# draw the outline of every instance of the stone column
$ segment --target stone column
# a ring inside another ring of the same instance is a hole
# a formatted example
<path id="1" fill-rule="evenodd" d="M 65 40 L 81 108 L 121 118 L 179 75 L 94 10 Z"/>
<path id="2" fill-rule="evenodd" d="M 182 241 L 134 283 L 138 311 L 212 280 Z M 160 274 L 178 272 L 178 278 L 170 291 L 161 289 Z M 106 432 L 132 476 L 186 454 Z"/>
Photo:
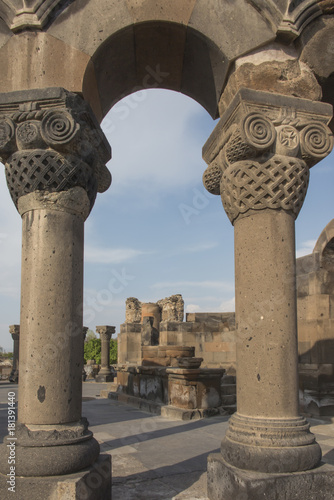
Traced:
<path id="1" fill-rule="evenodd" d="M 95 380 L 98 382 L 110 382 L 114 380 L 114 376 L 110 368 L 110 341 L 112 334 L 114 334 L 116 330 L 114 326 L 96 326 L 96 332 L 100 335 L 101 341 L 101 368 L 98 375 Z"/>
<path id="2" fill-rule="evenodd" d="M 87 332 L 89 328 L 84 326 L 83 329 L 83 346 L 84 346 L 87 333 Z M 85 371 L 84 366 L 83 366 L 82 370 L 82 381 L 85 381 L 87 377 L 87 375 Z M 84 355 L 83 357 L 83 365 L 86 364 L 84 362 Z"/>
<path id="3" fill-rule="evenodd" d="M 237 413 L 231 417 L 228 430 L 222 442 L 220 459 L 210 459 L 209 480 L 213 473 L 212 462 L 219 460 L 236 468 L 266 473 L 284 473 L 310 470 L 317 466 L 321 458 L 321 449 L 310 432 L 308 422 L 298 413 L 297 339 L 295 264 L 295 241 L 294 222 L 304 202 L 309 180 L 309 168 L 329 154 L 333 145 L 333 138 L 327 125 L 332 117 L 331 105 L 241 88 L 224 115 L 204 148 L 204 157 L 209 165 L 203 177 L 205 187 L 212 193 L 221 195 L 224 208 L 235 229 L 235 269 L 237 348 Z"/>
<path id="4" fill-rule="evenodd" d="M 84 222 L 93 206 L 97 192 L 102 192 L 109 187 L 111 180 L 104 163 L 110 158 L 110 149 L 90 109 L 79 96 L 58 88 L 0 94 L 0 153 L 6 168 L 6 179 L 12 199 L 22 218 L 22 263 L 20 341 L 20 373 L 16 451 L 16 476 L 42 476 L 70 474 L 88 467 L 99 457 L 99 446 L 89 430 L 87 420 L 81 416 L 83 351 L 82 331 Z M 0 467 L 1 473 L 7 473 L 7 453 L 1 453 Z"/>
<path id="5" fill-rule="evenodd" d="M 13 365 L 11 373 L 9 377 L 9 381 L 14 383 L 18 383 L 19 367 L 19 343 L 20 325 L 13 325 L 9 326 L 9 331 L 12 337 L 13 341 Z"/>

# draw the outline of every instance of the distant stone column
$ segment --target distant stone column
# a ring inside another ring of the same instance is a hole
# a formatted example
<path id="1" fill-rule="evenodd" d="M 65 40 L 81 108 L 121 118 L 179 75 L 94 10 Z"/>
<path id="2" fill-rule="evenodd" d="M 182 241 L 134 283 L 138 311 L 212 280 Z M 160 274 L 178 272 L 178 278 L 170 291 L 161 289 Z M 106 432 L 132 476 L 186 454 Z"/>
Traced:
<path id="1" fill-rule="evenodd" d="M 83 341 L 84 343 L 87 335 L 87 333 L 89 328 L 84 326 L 83 329 Z"/>
<path id="2" fill-rule="evenodd" d="M 13 365 L 11 373 L 9 377 L 9 381 L 14 383 L 18 383 L 19 367 L 19 343 L 20 325 L 13 325 L 9 326 L 9 331 L 12 337 L 13 341 Z"/>
<path id="3" fill-rule="evenodd" d="M 209 165 L 203 177 L 204 184 L 209 192 L 221 195 L 224 208 L 235 230 L 235 264 L 237 351 L 237 412 L 231 417 L 226 435 L 222 441 L 220 457 L 213 455 L 209 462 L 209 482 L 213 480 L 215 467 L 220 467 L 221 462 L 242 470 L 251 470 L 263 473 L 284 473 L 310 470 L 317 466 L 321 458 L 321 450 L 304 417 L 299 416 L 297 359 L 297 332 L 295 262 L 295 221 L 304 202 L 309 180 L 309 168 L 329 154 L 333 145 L 332 135 L 327 125 L 332 118 L 332 109 L 327 104 L 246 89 L 240 89 L 204 148 L 204 157 Z"/>
<path id="4" fill-rule="evenodd" d="M 84 366 L 85 362 L 84 361 L 84 357 L 83 359 L 82 376 L 82 381 L 85 381 L 87 377 L 87 375 L 85 371 Z M 87 333 L 87 332 L 89 328 L 84 326 L 83 329 L 83 346 L 84 346 Z"/>
<path id="5" fill-rule="evenodd" d="M 114 334 L 116 330 L 114 326 L 109 326 L 96 326 L 96 332 L 100 335 L 101 341 L 101 370 L 96 378 L 96 382 L 110 382 L 114 380 L 114 376 L 110 368 L 110 341 L 112 334 Z"/>

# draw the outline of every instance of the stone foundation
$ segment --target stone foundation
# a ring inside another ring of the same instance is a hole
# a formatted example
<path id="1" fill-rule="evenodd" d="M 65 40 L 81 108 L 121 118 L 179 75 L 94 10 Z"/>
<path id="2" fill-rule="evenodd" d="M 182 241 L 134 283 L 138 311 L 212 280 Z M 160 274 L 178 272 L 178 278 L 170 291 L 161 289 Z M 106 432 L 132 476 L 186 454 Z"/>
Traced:
<path id="1" fill-rule="evenodd" d="M 238 469 L 228 464 L 224 460 L 221 454 L 211 454 L 208 458 L 208 497 L 212 500 L 329 500 L 333 498 L 334 484 L 334 466 L 327 464 L 322 464 L 315 469 L 309 471 L 296 473 L 267 474 L 258 472 Z"/>
<path id="2" fill-rule="evenodd" d="M 99 459 L 90 467 L 74 474 L 59 476 L 31 477 L 16 477 L 15 482 L 15 492 L 7 490 L 10 486 L 7 482 L 7 477 L 0 473 L 0 482 L 1 496 L 2 500 L 11 500 L 14 498 L 24 499 L 43 500 L 111 500 L 111 455 L 100 455 Z"/>

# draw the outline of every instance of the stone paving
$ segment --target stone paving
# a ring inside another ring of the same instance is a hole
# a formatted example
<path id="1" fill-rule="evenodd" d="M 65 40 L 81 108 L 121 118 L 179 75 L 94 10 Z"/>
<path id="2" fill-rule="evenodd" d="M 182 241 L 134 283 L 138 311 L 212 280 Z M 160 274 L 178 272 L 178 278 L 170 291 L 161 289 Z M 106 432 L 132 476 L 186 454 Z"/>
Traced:
<path id="1" fill-rule="evenodd" d="M 217 452 L 223 435 L 227 427 L 228 418 L 221 416 L 203 420 L 186 422 L 170 420 L 143 412 L 119 402 L 100 398 L 100 390 L 105 389 L 108 384 L 84 383 L 83 415 L 87 417 L 92 431 L 100 443 L 102 452 L 112 454 L 113 470 L 113 500 L 207 500 L 206 491 L 206 461 L 208 453 Z M 311 419 L 312 428 L 323 451 L 323 461 L 334 464 L 334 419 L 322 420 Z M 7 392 L 16 389 L 17 385 L 0 382 L 0 434 L 2 439 L 6 432 Z"/>

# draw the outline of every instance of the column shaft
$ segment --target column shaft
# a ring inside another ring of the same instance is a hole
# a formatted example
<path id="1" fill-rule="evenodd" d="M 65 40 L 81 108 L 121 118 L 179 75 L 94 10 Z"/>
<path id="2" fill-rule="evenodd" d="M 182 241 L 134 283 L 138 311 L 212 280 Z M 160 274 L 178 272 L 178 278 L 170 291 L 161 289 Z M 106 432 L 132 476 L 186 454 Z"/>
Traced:
<path id="1" fill-rule="evenodd" d="M 96 379 L 97 382 L 108 382 L 114 380 L 114 375 L 111 370 L 110 365 L 110 340 L 113 333 L 115 333 L 115 326 L 97 326 L 96 329 L 97 332 L 100 336 L 101 340 L 101 368 Z"/>
<path id="2" fill-rule="evenodd" d="M 298 415 L 297 341 L 295 270 L 295 251 L 294 218 L 284 211 L 272 211 L 268 210 L 238 220 L 235 224 L 235 267 L 237 338 L 237 389 L 238 413 L 252 417 L 277 418 L 294 417 Z"/>
<path id="3" fill-rule="evenodd" d="M 84 220 L 79 215 L 48 209 L 34 209 L 23 214 L 21 310 L 21 336 L 20 351 L 21 369 L 18 416 L 21 423 L 50 424 L 72 422 L 81 419 L 81 380 L 83 353 L 82 338 L 83 259 L 83 232 Z"/>
<path id="4" fill-rule="evenodd" d="M 283 473 L 309 470 L 317 466 L 321 458 L 321 451 L 304 417 L 298 416 L 297 331 L 297 319 L 295 269 L 295 233 L 294 222 L 304 202 L 309 181 L 309 169 L 330 152 L 333 146 L 333 138 L 328 125 L 332 111 L 328 105 L 241 88 L 204 147 L 204 157 L 209 165 L 203 176 L 204 185 L 211 194 L 220 194 L 224 208 L 235 229 L 235 265 L 237 352 L 237 413 L 232 416 L 221 447 L 222 460 L 236 468 L 268 473 Z"/>

